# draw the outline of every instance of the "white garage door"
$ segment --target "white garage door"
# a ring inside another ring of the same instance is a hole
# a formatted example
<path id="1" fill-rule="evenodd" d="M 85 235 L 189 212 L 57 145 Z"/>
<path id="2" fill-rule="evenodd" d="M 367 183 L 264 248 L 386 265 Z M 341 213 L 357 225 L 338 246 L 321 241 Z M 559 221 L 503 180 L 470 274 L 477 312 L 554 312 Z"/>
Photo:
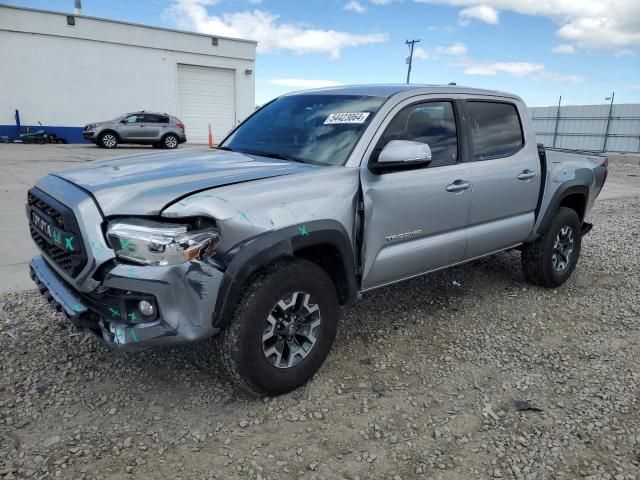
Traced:
<path id="1" fill-rule="evenodd" d="M 235 126 L 235 89 L 234 74 L 233 70 L 178 64 L 178 104 L 179 118 L 184 122 L 186 129 L 187 141 L 191 143 L 208 143 L 208 124 L 211 124 L 215 143 L 219 142 Z"/>

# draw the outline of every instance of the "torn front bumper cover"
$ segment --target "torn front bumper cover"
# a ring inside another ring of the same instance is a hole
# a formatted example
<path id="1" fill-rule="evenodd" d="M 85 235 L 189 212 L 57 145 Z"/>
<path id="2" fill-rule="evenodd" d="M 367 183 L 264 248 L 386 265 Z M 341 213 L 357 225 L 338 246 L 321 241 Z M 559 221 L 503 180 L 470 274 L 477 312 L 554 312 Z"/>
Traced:
<path id="1" fill-rule="evenodd" d="M 30 275 L 37 285 L 40 292 L 57 312 L 63 312 L 79 328 L 88 328 L 102 337 L 104 341 L 115 348 L 127 350 L 138 350 L 156 346 L 180 344 L 204 339 L 218 332 L 213 326 L 212 317 L 219 287 L 223 273 L 204 262 L 192 262 L 170 267 L 117 265 L 108 272 L 100 287 L 90 293 L 80 293 L 60 277 L 41 255 L 30 261 Z M 144 315 L 138 307 L 140 300 L 145 300 L 153 305 L 153 314 Z"/>

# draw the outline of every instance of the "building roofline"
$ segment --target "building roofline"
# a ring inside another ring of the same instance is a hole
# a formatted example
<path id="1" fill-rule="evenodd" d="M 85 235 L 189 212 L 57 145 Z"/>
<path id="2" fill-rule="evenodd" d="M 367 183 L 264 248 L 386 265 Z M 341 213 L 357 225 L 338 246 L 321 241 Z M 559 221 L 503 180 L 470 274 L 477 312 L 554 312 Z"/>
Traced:
<path id="1" fill-rule="evenodd" d="M 72 12 L 65 12 L 27 7 L 8 4 L 0 3 L 0 8 L 8 8 L 18 10 L 66 16 L 70 15 L 76 17 L 99 21 L 119 24 L 164 31 L 176 33 L 203 37 L 210 38 L 214 37 L 214 38 L 257 45 L 258 41 L 223 36 L 214 34 L 209 34 L 183 30 L 161 27 L 139 23 L 86 15 L 78 15 Z"/>

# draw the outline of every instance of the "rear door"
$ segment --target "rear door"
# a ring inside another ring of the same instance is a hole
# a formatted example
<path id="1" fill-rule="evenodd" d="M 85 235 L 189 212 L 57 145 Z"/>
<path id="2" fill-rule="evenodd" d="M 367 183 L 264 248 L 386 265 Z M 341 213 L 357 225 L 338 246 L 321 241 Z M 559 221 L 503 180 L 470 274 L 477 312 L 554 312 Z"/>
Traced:
<path id="1" fill-rule="evenodd" d="M 117 127 L 118 133 L 122 141 L 144 141 L 147 136 L 145 119 L 143 114 L 133 114 L 124 118 Z"/>
<path id="2" fill-rule="evenodd" d="M 146 136 L 151 140 L 160 140 L 165 133 L 167 132 L 169 124 L 169 117 L 165 115 L 151 114 L 145 114 Z"/>
<path id="3" fill-rule="evenodd" d="M 533 229 L 536 207 L 540 192 L 541 168 L 535 138 L 527 138 L 524 132 L 531 132 L 526 108 L 521 101 L 472 98 L 466 101 L 467 123 L 470 146 L 472 177 L 471 208 L 469 214 L 468 239 L 466 259 L 473 258 L 515 245 L 525 240 Z"/>
<path id="4" fill-rule="evenodd" d="M 418 100 L 414 98 L 398 104 L 391 113 L 374 138 L 372 151 L 369 155 L 368 161 L 374 158 L 390 140 L 408 140 L 427 143 L 432 151 L 432 161 L 427 168 L 374 174 L 363 165 L 361 175 L 365 213 L 362 286 L 364 290 L 391 283 L 459 262 L 464 258 L 466 242 L 466 229 L 470 204 L 470 191 L 471 165 L 462 161 L 466 150 L 461 136 L 462 106 L 451 98 Z"/>

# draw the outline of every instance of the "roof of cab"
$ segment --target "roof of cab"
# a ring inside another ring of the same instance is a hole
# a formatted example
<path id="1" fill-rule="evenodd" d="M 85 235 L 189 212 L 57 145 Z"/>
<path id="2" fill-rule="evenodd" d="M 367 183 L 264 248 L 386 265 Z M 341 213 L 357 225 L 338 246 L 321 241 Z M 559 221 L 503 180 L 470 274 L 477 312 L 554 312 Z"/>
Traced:
<path id="1" fill-rule="evenodd" d="M 349 85 L 323 88 L 293 92 L 286 95 L 310 94 L 359 95 L 389 97 L 402 92 L 413 91 L 417 94 L 467 94 L 484 95 L 504 97 L 519 99 L 517 95 L 499 91 L 479 89 L 454 85 L 393 84 L 374 84 L 370 85 Z"/>

